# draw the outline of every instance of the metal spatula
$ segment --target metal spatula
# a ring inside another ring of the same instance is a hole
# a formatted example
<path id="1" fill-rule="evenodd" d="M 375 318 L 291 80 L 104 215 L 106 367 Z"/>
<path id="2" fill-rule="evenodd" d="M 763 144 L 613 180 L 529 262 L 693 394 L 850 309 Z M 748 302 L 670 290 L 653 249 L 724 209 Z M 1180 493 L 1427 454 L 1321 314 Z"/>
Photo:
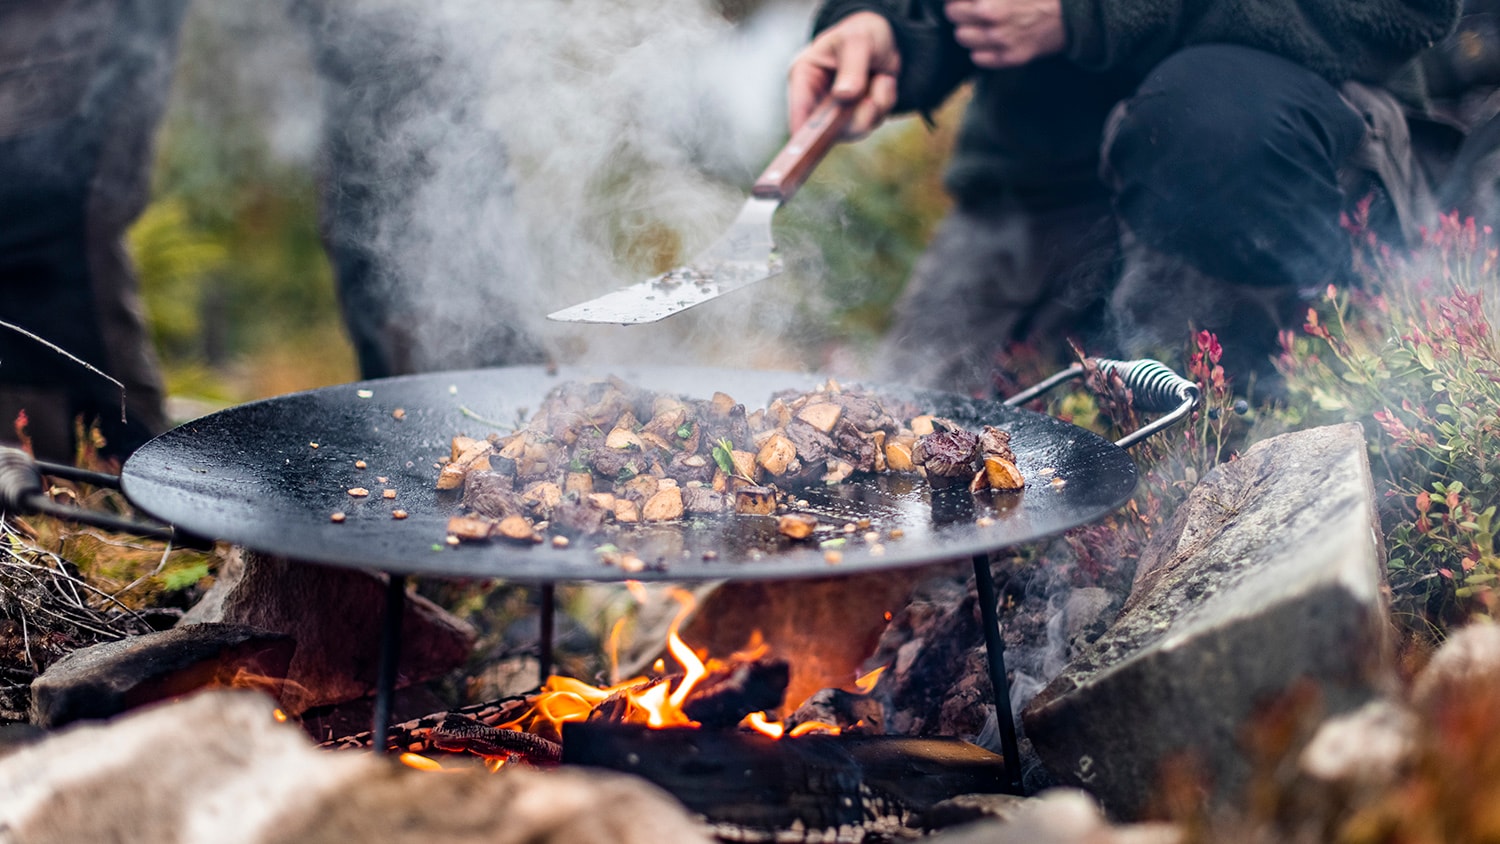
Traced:
<path id="1" fill-rule="evenodd" d="M 782 267 L 772 239 L 771 223 L 774 212 L 795 193 L 837 140 L 852 116 L 854 106 L 829 99 L 821 104 L 802 128 L 790 139 L 752 186 L 752 195 L 724 235 L 687 264 L 647 280 L 548 315 L 549 319 L 558 321 L 618 324 L 650 323 L 781 272 Z"/>

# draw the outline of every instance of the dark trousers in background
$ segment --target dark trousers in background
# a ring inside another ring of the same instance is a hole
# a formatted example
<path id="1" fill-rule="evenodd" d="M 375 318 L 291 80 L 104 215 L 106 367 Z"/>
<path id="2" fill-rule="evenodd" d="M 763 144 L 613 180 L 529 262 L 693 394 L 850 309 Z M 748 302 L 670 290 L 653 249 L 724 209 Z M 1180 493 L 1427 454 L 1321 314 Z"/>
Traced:
<path id="1" fill-rule="evenodd" d="M 965 392 L 986 392 L 997 361 L 1013 343 L 1030 343 L 1061 357 L 1067 337 L 1079 338 L 1090 352 L 1130 356 L 1149 353 L 1169 357 L 1187 344 L 1190 328 L 1215 330 L 1226 348 L 1225 365 L 1243 375 L 1267 375 L 1277 330 L 1299 316 L 1299 291 L 1346 278 L 1351 249 L 1338 221 L 1349 201 L 1340 176 L 1365 137 L 1365 122 L 1330 83 L 1287 60 L 1249 48 L 1215 45 L 1184 49 L 1155 68 L 1133 96 L 1116 107 L 1101 142 L 1098 194 L 1060 206 L 1003 196 L 960 202 L 916 266 L 881 356 L 884 375 Z"/>
<path id="2" fill-rule="evenodd" d="M 123 456 L 166 426 L 159 369 L 147 335 L 135 279 L 121 239 L 146 202 L 153 133 L 164 109 L 185 0 L 47 0 L 0 5 L 0 317 L 62 348 L 124 384 L 127 408 L 122 421 L 120 388 L 26 336 L 0 327 L 0 438 L 11 441 L 17 412 L 26 410 L 38 455 L 59 460 L 72 459 L 74 418 L 96 421 L 107 442 L 106 454 Z"/>

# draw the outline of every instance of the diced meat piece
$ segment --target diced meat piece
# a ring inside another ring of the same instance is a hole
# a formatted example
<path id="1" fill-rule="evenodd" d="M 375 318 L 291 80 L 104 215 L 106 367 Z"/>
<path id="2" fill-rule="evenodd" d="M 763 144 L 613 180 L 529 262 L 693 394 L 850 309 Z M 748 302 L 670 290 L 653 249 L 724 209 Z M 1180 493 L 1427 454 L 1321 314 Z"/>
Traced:
<path id="1" fill-rule="evenodd" d="M 918 438 L 912 454 L 914 463 L 924 468 L 929 482 L 935 487 L 949 486 L 958 481 L 969 483 L 975 471 L 975 463 L 978 456 L 978 437 L 966 430 L 938 431 Z"/>
<path id="2" fill-rule="evenodd" d="M 997 457 L 1011 463 L 1015 463 L 1015 456 L 1010 446 L 1011 434 L 1008 432 L 993 426 L 985 425 L 981 431 L 979 438 L 979 448 L 984 455 Z"/>
<path id="3" fill-rule="evenodd" d="M 833 427 L 832 436 L 838 458 L 849 462 L 855 471 L 868 472 L 875 472 L 875 446 L 859 429 L 847 420 L 841 420 Z"/>
<path id="4" fill-rule="evenodd" d="M 727 497 L 722 493 L 714 491 L 711 487 L 702 485 L 687 485 L 682 490 L 682 494 L 684 509 L 687 513 L 696 514 L 716 514 L 724 512 L 727 508 Z"/>
<path id="5" fill-rule="evenodd" d="M 523 507 L 520 497 L 513 491 L 513 480 L 510 476 L 492 471 L 471 472 L 465 482 L 462 505 L 480 515 L 496 519 L 521 512 Z"/>
<path id="6" fill-rule="evenodd" d="M 826 434 L 800 419 L 795 419 L 785 428 L 785 435 L 795 445 L 798 459 L 806 466 L 821 466 L 835 451 L 833 440 Z"/>
<path id="7" fill-rule="evenodd" d="M 676 480 L 683 485 L 696 481 L 706 483 L 711 482 L 716 465 L 711 458 L 698 454 L 679 453 L 675 454 L 664 470 L 667 476 Z"/>
<path id="8" fill-rule="evenodd" d="M 601 508 L 589 500 L 577 501 L 564 500 L 553 510 L 550 521 L 553 530 L 576 536 L 585 536 L 596 535 L 602 532 L 612 515 L 613 496 L 609 496 L 611 504 L 611 508 Z"/>

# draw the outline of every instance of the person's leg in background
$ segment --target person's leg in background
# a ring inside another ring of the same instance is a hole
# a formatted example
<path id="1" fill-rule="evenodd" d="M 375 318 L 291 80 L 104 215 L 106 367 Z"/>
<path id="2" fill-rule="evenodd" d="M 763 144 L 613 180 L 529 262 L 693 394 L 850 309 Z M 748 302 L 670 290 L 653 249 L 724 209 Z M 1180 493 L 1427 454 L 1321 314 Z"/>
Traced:
<path id="1" fill-rule="evenodd" d="M 123 235 L 146 203 L 154 134 L 166 102 L 186 0 L 62 0 L 0 6 L 0 319 L 45 339 L 117 380 L 124 386 L 124 419 L 119 386 L 23 334 L 0 327 L 0 439 L 13 440 L 16 415 L 24 409 L 37 456 L 60 461 L 73 459 L 75 418 L 97 425 L 106 442 L 103 455 L 121 458 L 167 426 L 160 370 L 147 333 L 133 270 L 123 248 Z"/>

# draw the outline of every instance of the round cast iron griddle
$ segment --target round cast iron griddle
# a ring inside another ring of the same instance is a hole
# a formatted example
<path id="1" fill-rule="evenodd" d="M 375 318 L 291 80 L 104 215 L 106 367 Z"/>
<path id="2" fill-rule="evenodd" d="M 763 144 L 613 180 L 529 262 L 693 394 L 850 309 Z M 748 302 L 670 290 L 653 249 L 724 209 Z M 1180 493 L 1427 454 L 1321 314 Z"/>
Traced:
<path id="1" fill-rule="evenodd" d="M 446 520 L 459 511 L 458 494 L 435 491 L 436 460 L 448 454 L 452 436 L 507 432 L 536 409 L 549 390 L 566 381 L 616 376 L 643 388 L 702 399 L 722 390 L 753 411 L 779 390 L 815 388 L 820 376 L 770 371 L 621 366 L 608 369 L 517 367 L 405 376 L 329 387 L 229 408 L 172 429 L 139 449 L 123 466 L 122 487 L 129 500 L 150 515 L 199 535 L 305 561 L 414 575 L 494 577 L 517 581 L 780 579 L 904 567 L 958 559 L 1024 544 L 1103 517 L 1126 502 L 1137 482 L 1136 466 L 1124 450 L 1092 433 L 1045 415 L 949 394 L 876 386 L 878 393 L 912 398 L 924 409 L 975 430 L 987 423 L 1008 430 L 1028 487 L 1020 493 L 932 492 L 921 478 L 895 475 L 859 476 L 836 486 L 797 491 L 827 527 L 822 537 L 844 537 L 836 565 L 824 556 L 833 546 L 787 540 L 775 531 L 775 517 L 727 515 L 623 529 L 614 536 L 573 540 L 567 548 L 495 541 L 446 546 Z M 633 551 L 648 567 L 631 573 L 603 562 L 596 546 L 607 542 Z M 879 550 L 842 526 L 867 517 L 881 537 Z M 346 494 L 354 486 L 371 490 L 362 500 Z M 343 524 L 329 520 L 335 510 L 348 514 Z M 410 515 L 402 521 L 391 516 L 398 507 Z M 381 497 L 385 488 L 398 490 L 394 500 Z"/>

